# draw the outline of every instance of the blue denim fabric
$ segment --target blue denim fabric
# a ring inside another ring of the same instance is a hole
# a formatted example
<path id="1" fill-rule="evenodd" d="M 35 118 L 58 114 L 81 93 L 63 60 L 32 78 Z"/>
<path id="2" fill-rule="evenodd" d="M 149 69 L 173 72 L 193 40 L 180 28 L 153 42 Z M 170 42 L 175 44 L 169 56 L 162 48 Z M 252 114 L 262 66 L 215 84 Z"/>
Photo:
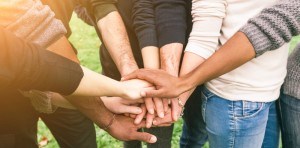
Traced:
<path id="1" fill-rule="evenodd" d="M 216 95 L 204 88 L 202 91 L 203 93 L 203 98 L 202 111 L 204 120 L 206 123 L 206 127 L 208 134 L 209 144 L 211 148 L 258 148 L 262 147 L 262 145 L 266 129 L 268 118 L 269 113 L 269 109 L 275 102 L 266 102 L 268 103 L 260 102 L 238 101 L 233 101 L 227 100 Z"/>
<path id="2" fill-rule="evenodd" d="M 300 100 L 294 97 L 288 95 L 282 94 L 281 95 L 280 100 L 280 104 L 282 123 L 282 134 L 283 148 L 300 148 Z"/>
<path id="3" fill-rule="evenodd" d="M 279 118 L 279 113 L 278 106 L 277 106 L 279 101 L 277 99 L 276 103 L 274 103 L 270 106 L 268 118 L 266 130 L 263 142 L 262 148 L 278 148 L 279 146 L 280 131 Z"/>
<path id="4" fill-rule="evenodd" d="M 206 130 L 204 121 L 203 121 L 201 109 L 202 107 L 201 90 L 201 86 L 197 87 L 188 100 L 185 105 L 185 109 L 183 117 L 184 121 L 182 129 L 182 135 L 180 139 L 180 147 L 183 148 L 198 148 L 203 147 L 203 146 L 208 139 L 208 136 Z"/>

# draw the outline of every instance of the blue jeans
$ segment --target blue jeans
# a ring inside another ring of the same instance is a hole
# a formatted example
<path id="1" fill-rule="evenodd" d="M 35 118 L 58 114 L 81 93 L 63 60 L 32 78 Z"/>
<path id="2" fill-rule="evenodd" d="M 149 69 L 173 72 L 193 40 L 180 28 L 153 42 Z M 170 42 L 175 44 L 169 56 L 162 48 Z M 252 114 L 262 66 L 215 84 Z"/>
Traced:
<path id="1" fill-rule="evenodd" d="M 259 103 L 244 101 L 229 101 L 215 95 L 204 88 L 202 97 L 203 99 L 203 108 L 202 112 L 206 120 L 207 127 L 210 138 L 210 147 L 254 147 L 274 148 L 278 147 L 279 141 L 279 128 L 275 103 L 272 102 L 268 103 Z M 202 147 L 205 141 L 206 141 L 203 130 L 205 125 L 201 117 L 201 107 L 199 106 L 201 98 L 199 88 L 198 91 L 198 95 L 194 95 L 199 99 L 190 98 L 192 105 L 186 107 L 189 111 L 191 115 L 187 116 L 189 120 L 186 120 L 186 113 L 184 117 L 185 121 L 183 128 L 183 131 L 181 139 L 181 147 Z M 251 138 L 256 139 L 257 143 L 260 143 L 256 146 L 254 145 Z M 255 133 L 259 133 L 260 137 Z M 219 137 L 215 135 L 219 133 Z M 197 135 L 197 131 L 200 133 Z M 251 139 L 251 142 L 247 141 Z M 211 135 L 213 135 L 213 140 Z"/>
<path id="2" fill-rule="evenodd" d="M 299 148 L 300 146 L 300 100 L 294 97 L 288 95 L 282 94 L 281 95 L 280 100 L 280 104 L 282 123 L 282 137 L 283 147 L 286 148 Z"/>
<path id="3" fill-rule="evenodd" d="M 207 140 L 208 139 L 205 124 L 203 120 L 201 107 L 202 109 L 202 99 L 204 95 L 201 96 L 201 87 L 197 87 L 196 89 L 189 99 L 185 106 L 186 108 L 185 110 L 183 119 L 184 119 L 182 135 L 180 141 L 180 147 L 183 148 L 201 148 Z M 264 136 L 262 148 L 275 148 L 279 147 L 279 136 L 280 136 L 279 132 L 280 130 L 276 104 L 272 102 L 272 104 L 269 108 L 269 112 L 266 130 Z M 207 91 L 209 90 L 204 90 Z"/>

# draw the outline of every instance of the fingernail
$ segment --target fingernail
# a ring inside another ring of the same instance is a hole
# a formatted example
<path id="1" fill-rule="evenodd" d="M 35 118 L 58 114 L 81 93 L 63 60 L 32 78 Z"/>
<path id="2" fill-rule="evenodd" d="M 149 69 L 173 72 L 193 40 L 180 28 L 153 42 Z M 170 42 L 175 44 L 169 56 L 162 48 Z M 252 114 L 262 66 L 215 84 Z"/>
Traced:
<path id="1" fill-rule="evenodd" d="M 160 115 L 159 116 L 160 118 L 164 118 L 164 113 L 162 112 L 158 114 Z"/>
<path id="2" fill-rule="evenodd" d="M 157 121 L 155 120 L 153 120 L 153 124 L 156 125 Z"/>
<path id="3" fill-rule="evenodd" d="M 142 113 L 142 109 L 138 108 L 140 109 L 137 109 L 137 114 L 138 114 Z"/>
<path id="4" fill-rule="evenodd" d="M 154 136 L 152 136 L 149 141 L 149 143 L 155 143 L 157 140 L 158 139 Z"/>
<path id="5" fill-rule="evenodd" d="M 150 109 L 149 112 L 150 114 L 154 114 L 154 109 Z"/>
<path id="6" fill-rule="evenodd" d="M 123 78 L 122 76 L 121 81 L 125 79 Z"/>
<path id="7" fill-rule="evenodd" d="M 146 92 L 143 91 L 140 93 L 142 97 L 145 97 L 146 96 Z"/>

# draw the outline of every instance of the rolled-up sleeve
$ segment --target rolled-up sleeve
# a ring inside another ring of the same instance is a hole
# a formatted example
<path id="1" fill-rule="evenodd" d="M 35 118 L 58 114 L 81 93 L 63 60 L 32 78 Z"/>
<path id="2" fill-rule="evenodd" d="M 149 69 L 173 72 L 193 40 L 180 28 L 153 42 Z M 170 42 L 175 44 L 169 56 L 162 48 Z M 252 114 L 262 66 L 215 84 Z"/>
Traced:
<path id="1" fill-rule="evenodd" d="M 88 9 L 89 7 L 91 12 L 94 16 L 96 21 L 97 22 L 111 12 L 116 11 L 117 11 L 116 4 L 119 1 L 117 0 L 88 0 Z M 85 1 L 87 0 L 83 0 Z"/>
<path id="2" fill-rule="evenodd" d="M 212 55 L 217 49 L 218 44 L 218 40 L 220 36 L 220 32 L 222 24 L 223 19 L 225 16 L 227 1 L 225 0 L 193 0 L 192 3 L 192 9 L 193 25 L 192 32 L 191 32 L 185 52 L 190 52 L 198 55 L 206 59 Z"/>
<path id="3" fill-rule="evenodd" d="M 133 27 L 138 38 L 140 47 L 141 49 L 147 46 L 158 46 L 156 30 L 155 15 L 154 9 L 153 0 L 133 0 L 132 18 L 133 20 Z"/>
<path id="4" fill-rule="evenodd" d="M 17 37 L 12 33 L 4 28 L 0 27 L 0 70 L 0 88 L 17 88 L 23 90 L 28 90 L 35 89 L 43 91 L 51 91 L 60 93 L 64 95 L 68 95 L 74 92 L 77 88 L 83 76 L 83 72 L 80 66 L 76 63 L 63 57 L 46 50 L 37 48 L 33 46 L 27 44 L 21 39 Z"/>
<path id="5" fill-rule="evenodd" d="M 187 21 L 186 23 L 187 15 L 186 10 L 187 4 L 186 0 L 152 0 L 154 1 L 155 17 L 157 32 L 158 39 L 158 43 L 159 47 L 161 47 L 167 44 L 172 43 L 180 43 L 185 44 L 186 33 L 187 27 Z"/>

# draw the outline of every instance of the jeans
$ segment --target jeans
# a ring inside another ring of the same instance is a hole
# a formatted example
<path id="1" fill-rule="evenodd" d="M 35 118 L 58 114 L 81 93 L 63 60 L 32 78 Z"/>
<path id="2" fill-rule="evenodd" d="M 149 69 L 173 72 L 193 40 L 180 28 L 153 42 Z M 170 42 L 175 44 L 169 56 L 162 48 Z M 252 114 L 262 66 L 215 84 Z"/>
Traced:
<path id="1" fill-rule="evenodd" d="M 203 94 L 203 101 L 202 108 L 203 118 L 206 124 L 206 128 L 208 133 L 209 144 L 211 148 L 258 148 L 262 147 L 268 119 L 270 107 L 276 103 L 272 102 L 260 102 L 238 101 L 233 101 L 227 100 L 216 95 L 204 88 L 202 92 Z M 269 123 L 274 126 L 277 122 L 272 121 L 275 123 Z"/>
<path id="2" fill-rule="evenodd" d="M 202 87 L 198 86 L 189 98 L 185 105 L 185 108 L 183 117 L 184 121 L 182 129 L 182 134 L 180 140 L 180 147 L 183 148 L 196 148 L 203 147 L 206 142 L 207 142 L 208 138 L 207 132 L 205 128 L 206 126 L 203 120 L 202 115 L 201 109 L 202 105 L 201 92 Z"/>
<path id="3" fill-rule="evenodd" d="M 281 93 L 280 101 L 280 105 L 282 121 L 282 134 L 283 148 L 299 148 L 300 146 L 300 100 L 294 97 L 288 95 L 282 94 Z"/>

